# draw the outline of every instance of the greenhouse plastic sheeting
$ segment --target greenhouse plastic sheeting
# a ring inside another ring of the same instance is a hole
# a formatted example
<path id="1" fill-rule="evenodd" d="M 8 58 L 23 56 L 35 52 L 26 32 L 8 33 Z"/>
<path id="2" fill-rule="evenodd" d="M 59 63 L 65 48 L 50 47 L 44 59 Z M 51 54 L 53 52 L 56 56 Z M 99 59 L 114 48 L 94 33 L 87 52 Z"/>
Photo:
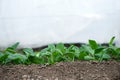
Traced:
<path id="1" fill-rule="evenodd" d="M 60 42 L 67 43 L 75 43 L 80 42 L 85 43 L 90 39 L 94 39 L 99 42 L 101 43 L 105 43 L 109 41 L 109 40 L 112 36 L 116 36 L 116 40 L 115 41 L 117 45 L 120 45 L 120 0 L 0 0 L 0 47 L 3 48 L 8 46 L 16 42 L 20 42 L 20 46 L 23 47 L 38 47 L 52 43 L 56 43 Z"/>

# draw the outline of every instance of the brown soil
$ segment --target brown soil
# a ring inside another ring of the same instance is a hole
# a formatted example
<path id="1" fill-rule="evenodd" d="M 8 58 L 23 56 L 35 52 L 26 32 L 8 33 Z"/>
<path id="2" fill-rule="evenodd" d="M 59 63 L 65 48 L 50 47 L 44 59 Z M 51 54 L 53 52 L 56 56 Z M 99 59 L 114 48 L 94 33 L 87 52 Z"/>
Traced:
<path id="1" fill-rule="evenodd" d="M 6 65 L 0 66 L 0 80 L 120 80 L 120 63 L 115 61 L 111 61 L 99 63 L 97 62 L 80 61 L 75 61 L 77 62 L 61 62 L 54 65 L 47 66 L 35 65 L 34 64 L 30 65 L 26 66 L 28 65 L 8 65 L 10 66 Z"/>

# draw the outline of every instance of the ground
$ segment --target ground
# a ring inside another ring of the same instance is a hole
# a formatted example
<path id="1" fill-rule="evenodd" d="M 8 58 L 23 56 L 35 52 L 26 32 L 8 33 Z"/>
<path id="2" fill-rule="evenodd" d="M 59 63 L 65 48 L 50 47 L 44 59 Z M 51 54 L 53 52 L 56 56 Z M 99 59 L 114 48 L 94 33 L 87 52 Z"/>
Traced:
<path id="1" fill-rule="evenodd" d="M 45 66 L 41 65 L 34 65 L 36 64 L 28 65 L 1 65 L 0 68 L 0 80 L 120 80 L 120 63 L 115 61 L 107 61 L 107 62 L 105 61 L 100 63 L 93 61 L 77 61 L 73 62 L 63 62 L 57 63 L 54 65 Z"/>

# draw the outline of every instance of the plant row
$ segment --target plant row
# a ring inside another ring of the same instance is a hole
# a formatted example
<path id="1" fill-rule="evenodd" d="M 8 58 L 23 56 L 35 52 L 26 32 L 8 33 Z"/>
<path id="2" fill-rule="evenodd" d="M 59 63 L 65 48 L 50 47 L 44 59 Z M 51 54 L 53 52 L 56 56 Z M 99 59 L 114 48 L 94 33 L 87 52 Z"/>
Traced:
<path id="1" fill-rule="evenodd" d="M 53 64 L 57 62 L 65 61 L 69 61 L 84 60 L 91 60 L 102 62 L 100 61 L 109 60 L 115 60 L 119 61 L 120 59 L 120 48 L 113 45 L 113 42 L 115 37 L 112 37 L 108 44 L 109 44 L 108 46 L 104 46 L 99 44 L 94 40 L 90 40 L 89 39 L 88 44 L 85 44 L 79 47 L 75 46 L 76 45 L 72 45 L 68 47 L 66 47 L 63 43 L 59 43 L 55 45 L 53 44 L 48 45 L 48 47 L 36 52 L 35 50 L 34 52 L 32 48 L 25 48 L 21 50 L 23 51 L 19 51 L 18 52 L 17 47 L 19 44 L 20 43 L 15 43 L 15 44 L 9 47 L 2 51 L 0 51 L 0 64 Z"/>

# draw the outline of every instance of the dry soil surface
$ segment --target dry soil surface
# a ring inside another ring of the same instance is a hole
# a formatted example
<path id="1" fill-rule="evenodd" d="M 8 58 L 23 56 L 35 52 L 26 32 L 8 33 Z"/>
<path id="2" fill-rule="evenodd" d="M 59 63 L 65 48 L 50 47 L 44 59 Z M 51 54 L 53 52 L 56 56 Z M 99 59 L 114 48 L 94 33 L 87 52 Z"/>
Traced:
<path id="1" fill-rule="evenodd" d="M 120 80 L 120 62 L 112 61 L 103 62 L 99 63 L 100 62 L 81 61 L 77 61 L 75 62 L 63 62 L 57 63 L 54 65 L 45 66 L 41 65 L 34 65 L 36 64 L 28 65 L 1 65 L 0 68 L 0 80 Z"/>

